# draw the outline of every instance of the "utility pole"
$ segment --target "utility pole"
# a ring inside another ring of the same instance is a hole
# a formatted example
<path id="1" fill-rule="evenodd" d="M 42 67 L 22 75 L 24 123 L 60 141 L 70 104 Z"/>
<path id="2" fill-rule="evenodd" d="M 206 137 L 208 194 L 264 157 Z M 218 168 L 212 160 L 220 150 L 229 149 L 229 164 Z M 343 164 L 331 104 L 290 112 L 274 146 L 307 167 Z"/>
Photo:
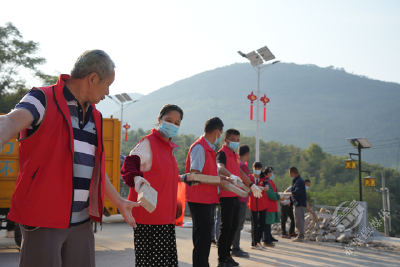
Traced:
<path id="1" fill-rule="evenodd" d="M 383 170 L 381 174 L 382 178 L 382 188 L 381 188 L 383 200 L 383 204 L 384 220 L 384 229 L 385 235 L 389 236 L 389 221 L 387 217 L 388 217 L 388 201 L 387 203 L 388 198 L 387 189 L 385 183 L 385 173 Z"/>
<path id="2" fill-rule="evenodd" d="M 359 164 L 359 191 L 360 201 L 362 201 L 362 186 L 361 179 L 362 181 L 361 177 L 362 173 L 361 162 L 361 145 L 359 142 L 358 146 L 358 150 Z"/>

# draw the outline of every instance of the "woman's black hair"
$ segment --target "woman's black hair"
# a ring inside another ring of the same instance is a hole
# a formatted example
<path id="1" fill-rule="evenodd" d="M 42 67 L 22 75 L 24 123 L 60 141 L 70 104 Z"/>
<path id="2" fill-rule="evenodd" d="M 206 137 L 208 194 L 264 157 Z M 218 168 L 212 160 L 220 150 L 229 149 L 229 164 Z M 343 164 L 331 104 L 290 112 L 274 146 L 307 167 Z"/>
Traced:
<path id="1" fill-rule="evenodd" d="M 174 104 L 167 104 L 162 107 L 159 116 L 161 120 L 163 116 L 167 114 L 171 111 L 177 111 L 179 112 L 181 116 L 181 121 L 183 118 L 183 110 L 178 106 Z"/>
<path id="2" fill-rule="evenodd" d="M 266 166 L 263 172 L 265 175 L 266 175 L 271 172 L 273 172 L 273 168 L 268 166 L 267 168 Z"/>
<path id="3" fill-rule="evenodd" d="M 262 170 L 262 163 L 260 162 L 254 162 L 252 166 L 254 168 L 261 168 Z M 265 175 L 262 171 L 260 174 L 260 178 L 264 178 L 265 176 Z"/>

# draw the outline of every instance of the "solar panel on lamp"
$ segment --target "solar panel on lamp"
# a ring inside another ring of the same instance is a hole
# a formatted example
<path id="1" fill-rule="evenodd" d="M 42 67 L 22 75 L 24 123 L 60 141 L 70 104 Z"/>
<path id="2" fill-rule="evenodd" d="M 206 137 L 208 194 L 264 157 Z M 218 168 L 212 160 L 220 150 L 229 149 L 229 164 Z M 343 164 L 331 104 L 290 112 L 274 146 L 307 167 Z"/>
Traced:
<path id="1" fill-rule="evenodd" d="M 275 57 L 271 52 L 265 45 L 264 47 L 263 47 L 256 51 L 262 56 L 262 57 L 265 61 L 269 61 L 270 60 L 275 59 Z"/>
<path id="2" fill-rule="evenodd" d="M 128 101 L 132 101 L 131 97 L 127 94 L 125 93 L 120 94 Z"/>
<path id="3" fill-rule="evenodd" d="M 263 61 L 260 57 L 259 59 L 259 55 L 256 54 L 254 50 L 253 52 L 251 52 L 247 54 L 247 58 L 248 58 L 253 66 L 255 66 L 259 64 L 262 64 L 263 62 Z"/>
<path id="4" fill-rule="evenodd" d="M 372 146 L 369 141 L 365 138 L 348 138 L 349 143 L 355 148 L 358 148 L 359 143 L 361 147 L 362 148 L 371 148 Z"/>
<path id="5" fill-rule="evenodd" d="M 121 102 L 126 102 L 125 98 L 123 97 L 119 94 L 115 95 L 115 97 Z"/>

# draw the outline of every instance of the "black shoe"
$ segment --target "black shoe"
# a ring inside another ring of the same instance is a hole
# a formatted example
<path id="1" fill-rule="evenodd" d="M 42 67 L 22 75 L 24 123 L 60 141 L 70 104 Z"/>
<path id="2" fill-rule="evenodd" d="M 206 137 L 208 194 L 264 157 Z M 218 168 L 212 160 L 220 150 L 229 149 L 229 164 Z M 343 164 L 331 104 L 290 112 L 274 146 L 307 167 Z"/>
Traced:
<path id="1" fill-rule="evenodd" d="M 270 238 L 271 242 L 278 242 L 277 238 L 276 240 L 271 234 Z"/>
<path id="2" fill-rule="evenodd" d="M 219 262 L 217 266 L 215 267 L 233 267 L 230 263 L 224 262 Z"/>
<path id="3" fill-rule="evenodd" d="M 226 262 L 232 266 L 239 266 L 239 263 L 233 260 L 234 259 L 230 256 L 228 257 Z"/>
<path id="4" fill-rule="evenodd" d="M 243 251 L 244 250 L 240 249 L 238 250 L 234 250 L 231 252 L 231 256 L 234 257 L 239 257 L 246 258 L 250 257 L 248 253 Z"/>

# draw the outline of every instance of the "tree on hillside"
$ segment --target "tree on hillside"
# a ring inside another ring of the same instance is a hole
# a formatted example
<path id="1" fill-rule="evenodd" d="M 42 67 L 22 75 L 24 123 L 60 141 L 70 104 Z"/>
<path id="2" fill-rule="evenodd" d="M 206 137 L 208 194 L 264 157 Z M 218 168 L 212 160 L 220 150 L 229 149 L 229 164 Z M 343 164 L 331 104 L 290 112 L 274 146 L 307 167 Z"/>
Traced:
<path id="1" fill-rule="evenodd" d="M 23 76 L 28 75 L 42 80 L 43 84 L 47 85 L 55 83 L 57 77 L 45 74 L 36 68 L 37 66 L 45 63 L 46 62 L 45 58 L 34 56 L 39 50 L 39 43 L 32 41 L 24 41 L 22 35 L 12 23 L 6 23 L 5 27 L 0 27 L 0 113 L 8 113 L 15 105 L 23 97 L 27 90 L 26 82 Z"/>
<path id="2" fill-rule="evenodd" d="M 308 161 L 311 167 L 315 167 L 319 166 L 321 162 L 325 157 L 324 153 L 319 145 L 314 143 L 310 143 L 312 144 L 304 151 Z"/>

